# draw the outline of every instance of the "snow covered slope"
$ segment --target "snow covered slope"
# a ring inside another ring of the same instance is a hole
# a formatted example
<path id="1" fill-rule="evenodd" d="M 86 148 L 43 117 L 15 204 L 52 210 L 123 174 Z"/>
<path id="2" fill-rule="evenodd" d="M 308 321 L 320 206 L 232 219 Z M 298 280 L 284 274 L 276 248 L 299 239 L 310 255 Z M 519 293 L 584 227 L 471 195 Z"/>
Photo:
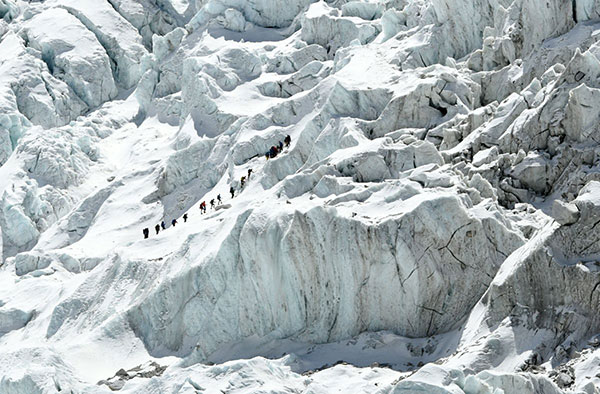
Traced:
<path id="1" fill-rule="evenodd" d="M 600 392 L 600 0 L 378 0 L 372 1 L 242 0 L 0 0 L 0 225 L 2 241 L 0 271 L 0 394 L 71 393 L 250 393 L 405 393 L 482 394 Z M 289 135 L 292 143 L 269 160 L 264 154 Z M 224 202 L 213 209 L 208 203 L 219 194 Z M 203 200 L 209 207 L 205 215 L 198 208 Z"/>

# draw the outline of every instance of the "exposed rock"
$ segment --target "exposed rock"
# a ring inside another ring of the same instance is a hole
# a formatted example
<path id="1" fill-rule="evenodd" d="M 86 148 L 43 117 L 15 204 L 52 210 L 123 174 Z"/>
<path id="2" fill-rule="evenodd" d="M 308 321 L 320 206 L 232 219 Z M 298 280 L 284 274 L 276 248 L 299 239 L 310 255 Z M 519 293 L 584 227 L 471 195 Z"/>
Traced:
<path id="1" fill-rule="evenodd" d="M 554 200 L 552 207 L 552 215 L 556 221 L 562 225 L 567 225 L 575 223 L 580 217 L 580 213 L 576 205 L 571 203 L 566 203 L 559 200 Z"/>
<path id="2" fill-rule="evenodd" d="M 166 369 L 166 367 L 160 365 L 154 361 L 150 361 L 150 362 L 140 365 L 128 370 L 121 369 L 116 372 L 115 376 L 108 379 L 99 381 L 96 385 L 106 385 L 110 390 L 115 391 L 121 390 L 127 381 L 136 378 L 149 378 L 158 377 L 162 375 Z"/>

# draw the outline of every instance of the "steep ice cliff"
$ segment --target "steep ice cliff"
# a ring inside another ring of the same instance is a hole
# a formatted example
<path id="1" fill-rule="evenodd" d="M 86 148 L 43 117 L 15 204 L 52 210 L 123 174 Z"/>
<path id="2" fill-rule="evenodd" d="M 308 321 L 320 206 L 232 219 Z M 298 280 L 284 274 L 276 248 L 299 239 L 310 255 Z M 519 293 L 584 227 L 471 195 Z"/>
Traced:
<path id="1" fill-rule="evenodd" d="M 247 392 L 316 393 L 345 392 L 476 394 L 525 393 L 600 393 L 600 17 L 600 2 L 593 0 L 372 0 L 366 1 L 262 0 L 50 0 L 44 1 L 0 0 L 0 225 L 2 241 L 0 271 L 0 393 L 146 393 Z M 288 135 L 292 140 L 275 158 L 264 155 Z M 198 207 L 203 200 L 209 205 L 206 215 Z M 219 193 L 224 203 L 209 206 Z"/>

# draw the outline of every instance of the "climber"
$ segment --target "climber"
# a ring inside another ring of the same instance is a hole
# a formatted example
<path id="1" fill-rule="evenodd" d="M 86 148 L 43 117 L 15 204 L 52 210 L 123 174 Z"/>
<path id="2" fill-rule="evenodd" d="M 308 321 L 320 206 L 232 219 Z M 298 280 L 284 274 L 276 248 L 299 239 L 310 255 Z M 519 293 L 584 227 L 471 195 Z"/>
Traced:
<path id="1" fill-rule="evenodd" d="M 206 213 L 206 204 L 204 200 L 200 205 L 201 214 L 202 214 Z"/>
<path id="2" fill-rule="evenodd" d="M 290 135 L 287 135 L 284 140 L 285 146 L 288 147 L 289 147 L 290 143 L 291 143 L 291 139 Z"/>
<path id="3" fill-rule="evenodd" d="M 274 158 L 276 157 L 278 152 L 276 147 L 274 146 L 273 145 L 270 149 L 270 158 Z"/>
<path id="4" fill-rule="evenodd" d="M 247 179 L 250 180 L 250 177 L 253 171 L 251 168 L 249 170 L 248 168 L 248 172 Z"/>
<path id="5" fill-rule="evenodd" d="M 186 213 L 183 215 L 184 223 L 186 223 L 188 218 L 188 214 Z"/>
<path id="6" fill-rule="evenodd" d="M 234 197 L 234 195 L 235 191 L 232 185 L 230 188 L 230 192 L 233 199 Z"/>
<path id="7" fill-rule="evenodd" d="M 270 155 L 270 153 L 268 152 L 266 153 L 265 154 L 266 160 L 268 160 Z"/>
<path id="8" fill-rule="evenodd" d="M 155 227 L 156 234 L 158 235 L 160 231 L 161 226 L 160 226 L 158 223 Z"/>
<path id="9" fill-rule="evenodd" d="M 222 203 L 221 195 L 219 193 L 217 196 L 217 203 L 218 201 L 217 205 L 221 205 Z"/>
<path id="10" fill-rule="evenodd" d="M 280 153 L 283 149 L 284 144 L 283 143 L 282 141 L 279 141 L 279 151 Z"/>
<path id="11" fill-rule="evenodd" d="M 149 230 L 148 228 L 144 228 L 143 231 L 144 239 L 147 239 L 149 236 Z"/>
<path id="12" fill-rule="evenodd" d="M 244 176 L 242 176 L 240 180 L 241 188 L 243 188 L 245 184 L 245 181 L 246 177 Z"/>
<path id="13" fill-rule="evenodd" d="M 211 209 L 215 209 L 215 200 L 213 199 L 210 200 Z"/>
<path id="14" fill-rule="evenodd" d="M 171 221 L 173 227 L 175 227 L 177 223 L 177 220 L 175 219 L 173 219 L 172 222 Z"/>
<path id="15" fill-rule="evenodd" d="M 161 227 L 164 231 L 166 228 L 166 226 L 164 221 L 162 221 L 161 223 Z"/>

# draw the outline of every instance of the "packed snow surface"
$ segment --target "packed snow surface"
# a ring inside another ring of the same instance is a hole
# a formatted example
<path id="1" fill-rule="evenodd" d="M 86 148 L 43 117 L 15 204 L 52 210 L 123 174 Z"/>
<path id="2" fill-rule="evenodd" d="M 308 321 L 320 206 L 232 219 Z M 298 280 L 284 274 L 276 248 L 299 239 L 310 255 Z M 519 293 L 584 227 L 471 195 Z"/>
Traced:
<path id="1" fill-rule="evenodd" d="M 0 0 L 0 394 L 73 393 L 357 393 L 522 394 L 600 393 L 600 0 L 251 0 Z"/>

